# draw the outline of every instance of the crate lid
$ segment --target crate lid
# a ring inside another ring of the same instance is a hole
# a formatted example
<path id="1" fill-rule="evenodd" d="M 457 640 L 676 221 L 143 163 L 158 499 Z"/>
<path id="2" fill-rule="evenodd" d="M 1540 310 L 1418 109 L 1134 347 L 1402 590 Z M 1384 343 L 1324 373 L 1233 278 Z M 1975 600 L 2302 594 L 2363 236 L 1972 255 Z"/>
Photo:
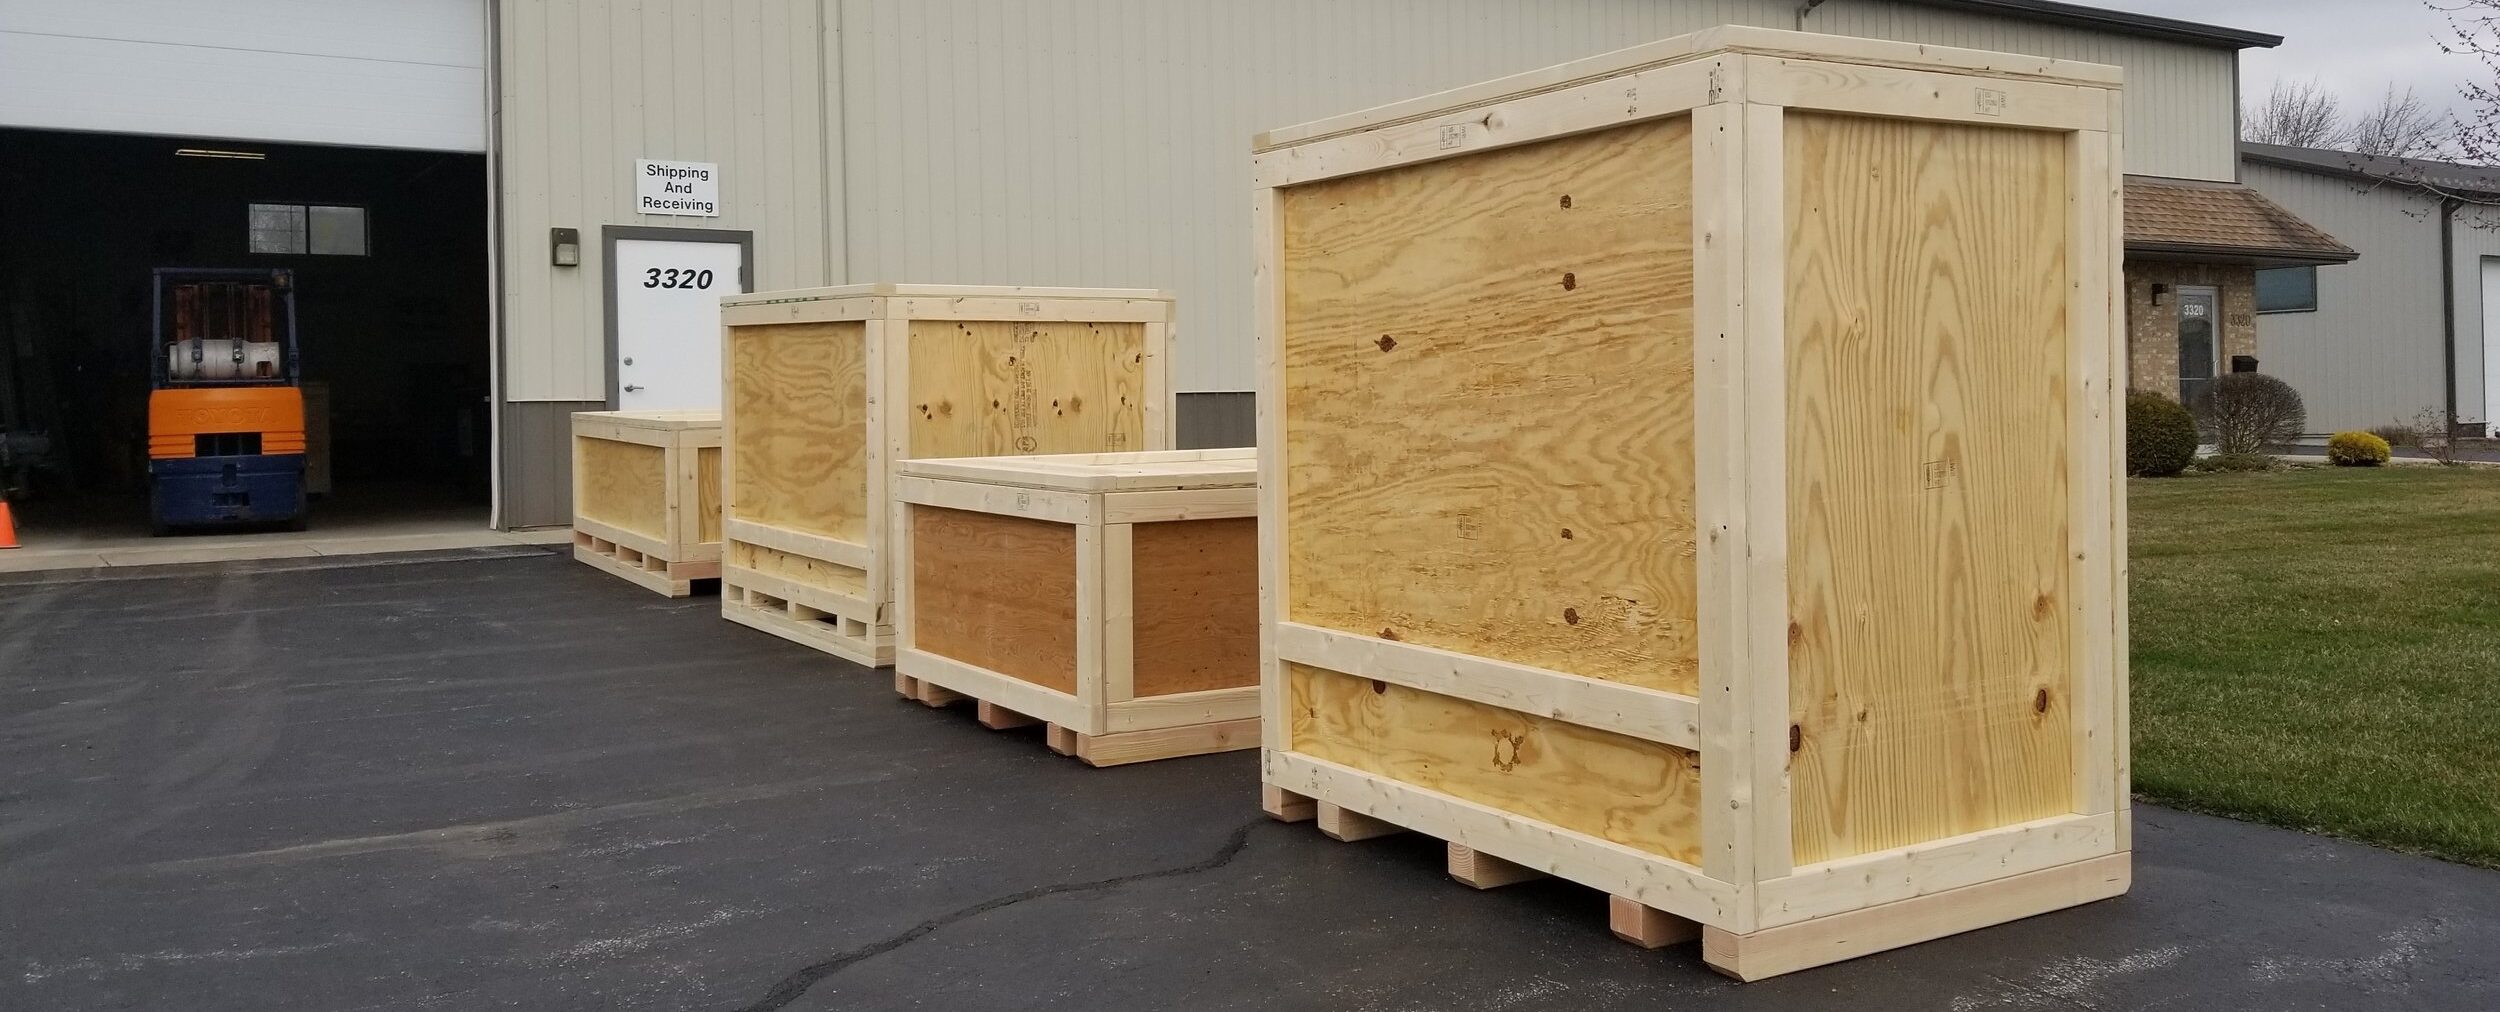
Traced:
<path id="1" fill-rule="evenodd" d="M 1170 291 L 1151 289 L 1079 288 L 919 284 L 884 282 L 759 292 L 722 297 L 723 307 L 762 305 L 791 302 L 880 297 L 1059 299 L 1173 301 L 1175 297 Z"/>
<path id="2" fill-rule="evenodd" d="M 610 410 L 573 412 L 573 418 L 579 421 L 599 421 L 627 427 L 655 429 L 679 429 L 709 427 L 719 427 L 723 415 L 718 409 L 700 410 L 683 410 L 644 410 L 638 411 Z"/>
<path id="3" fill-rule="evenodd" d="M 1251 487 L 1257 485 L 1255 448 L 1237 448 L 1109 453 L 919 459 L 900 462 L 898 472 L 905 475 L 1007 486 L 1080 492 L 1109 492 Z"/>
<path id="4" fill-rule="evenodd" d="M 2105 88 L 2117 87 L 2124 77 L 2120 68 L 2102 64 L 1970 49 L 1747 26 L 1725 25 L 1359 111 L 1262 132 L 1252 137 L 1253 152 L 1264 152 L 1337 136 L 1400 125 L 1533 94 L 1554 91 L 1635 72 L 1731 53 L 2023 79 Z"/>

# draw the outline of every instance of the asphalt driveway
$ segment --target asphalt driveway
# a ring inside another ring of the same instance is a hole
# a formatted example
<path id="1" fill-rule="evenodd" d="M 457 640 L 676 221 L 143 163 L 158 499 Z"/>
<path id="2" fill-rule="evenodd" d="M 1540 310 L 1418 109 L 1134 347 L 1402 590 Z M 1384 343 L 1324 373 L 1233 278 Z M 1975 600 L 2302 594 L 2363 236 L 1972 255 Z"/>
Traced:
<path id="1" fill-rule="evenodd" d="M 0 1010 L 672 1009 L 1984 1009 L 2488 1009 L 2500 1007 L 2500 873 L 2188 814 L 2139 807 L 2136 890 L 2128 897 L 1762 983 L 1737 986 L 1706 971 L 1691 946 L 1645 953 L 1611 939 L 1598 893 L 1551 881 L 1480 894 L 1445 879 L 1438 844 L 1410 835 L 1348 845 L 1258 815 L 1252 753 L 1094 770 L 1044 750 L 1037 731 L 985 732 L 962 711 L 935 712 L 895 699 L 888 679 L 718 619 L 715 598 L 668 602 L 553 554 L 519 548 L 362 560 L 0 577 Z"/>

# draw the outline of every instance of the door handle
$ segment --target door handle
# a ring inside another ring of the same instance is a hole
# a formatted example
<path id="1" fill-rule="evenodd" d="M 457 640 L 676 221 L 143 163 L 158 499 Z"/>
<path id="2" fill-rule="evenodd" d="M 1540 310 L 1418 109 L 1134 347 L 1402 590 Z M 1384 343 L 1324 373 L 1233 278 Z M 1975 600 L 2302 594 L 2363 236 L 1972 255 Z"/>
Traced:
<path id="1" fill-rule="evenodd" d="M 624 392 L 638 392 L 644 389 L 641 385 L 626 384 L 622 388 Z"/>

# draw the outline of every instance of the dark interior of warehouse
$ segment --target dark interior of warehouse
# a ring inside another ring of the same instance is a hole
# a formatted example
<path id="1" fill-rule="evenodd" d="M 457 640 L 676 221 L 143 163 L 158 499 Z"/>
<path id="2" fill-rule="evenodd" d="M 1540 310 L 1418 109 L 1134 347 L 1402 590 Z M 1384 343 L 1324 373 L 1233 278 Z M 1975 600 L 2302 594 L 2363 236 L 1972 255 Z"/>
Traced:
<path id="1" fill-rule="evenodd" d="M 152 334 L 152 270 L 159 268 L 283 268 L 292 272 L 306 427 L 310 528 L 320 530 L 326 516 L 400 512 L 465 513 L 483 525 L 489 496 L 489 328 L 485 160 L 480 155 L 0 129 L 0 192 L 11 194 L 10 213 L 0 216 L 0 437 L 0 484 L 29 523 L 146 526 L 149 402 L 157 343 Z"/>

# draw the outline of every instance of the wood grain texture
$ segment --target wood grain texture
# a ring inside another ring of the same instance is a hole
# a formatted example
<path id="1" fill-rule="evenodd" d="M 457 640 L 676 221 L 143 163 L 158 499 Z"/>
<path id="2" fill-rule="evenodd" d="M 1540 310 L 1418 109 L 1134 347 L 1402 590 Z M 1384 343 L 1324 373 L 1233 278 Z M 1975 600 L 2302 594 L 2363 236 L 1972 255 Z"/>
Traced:
<path id="1" fill-rule="evenodd" d="M 1149 448 L 1145 434 L 1145 323 L 913 320 L 907 326 L 910 402 L 905 405 L 911 458 L 1131 451 Z"/>
<path id="2" fill-rule="evenodd" d="M 1547 823 L 1687 863 L 1698 861 L 1699 767 L 1693 752 L 1577 725 L 1297 664 L 1286 664 L 1291 750 L 1496 808 L 1526 820 Z"/>
<path id="3" fill-rule="evenodd" d="M 1793 854 L 1799 866 L 2066 813 L 2071 805 L 2068 525 L 2067 138 L 2047 132 L 1792 114 L 1786 127 L 1789 631 Z"/>
<path id="4" fill-rule="evenodd" d="M 721 447 L 697 447 L 686 451 L 696 454 L 696 490 L 694 527 L 697 543 L 716 544 L 723 539 Z"/>
<path id="5" fill-rule="evenodd" d="M 666 517 L 668 469 L 664 447 L 576 436 L 575 454 L 581 500 L 575 504 L 576 515 L 666 542 L 670 537 Z"/>
<path id="6" fill-rule="evenodd" d="M 868 421 L 865 326 L 857 321 L 732 327 L 726 331 L 730 374 L 727 383 L 734 487 L 726 493 L 735 518 L 858 542 L 867 538 Z"/>
<path id="7" fill-rule="evenodd" d="M 1139 697 L 1252 685 L 1258 682 L 1257 518 L 1234 518 L 1137 524 L 1132 527 L 1132 571 L 1134 686 Z"/>
<path id="8" fill-rule="evenodd" d="M 867 593 L 866 573 L 861 569 L 769 548 L 743 541 L 731 540 L 724 544 L 724 560 L 727 566 L 744 569 L 793 584 L 863 598 Z"/>
<path id="9" fill-rule="evenodd" d="M 1002 515 L 916 505 L 908 506 L 913 587 L 913 645 L 917 649 L 1073 695 L 1077 694 L 1077 595 L 1076 528 L 1069 525 Z"/>
<path id="10" fill-rule="evenodd" d="M 1697 691 L 1692 448 L 1692 265 L 1689 125 L 1679 117 L 1283 190 L 1282 334 L 1286 619 L 1687 694 Z"/>

